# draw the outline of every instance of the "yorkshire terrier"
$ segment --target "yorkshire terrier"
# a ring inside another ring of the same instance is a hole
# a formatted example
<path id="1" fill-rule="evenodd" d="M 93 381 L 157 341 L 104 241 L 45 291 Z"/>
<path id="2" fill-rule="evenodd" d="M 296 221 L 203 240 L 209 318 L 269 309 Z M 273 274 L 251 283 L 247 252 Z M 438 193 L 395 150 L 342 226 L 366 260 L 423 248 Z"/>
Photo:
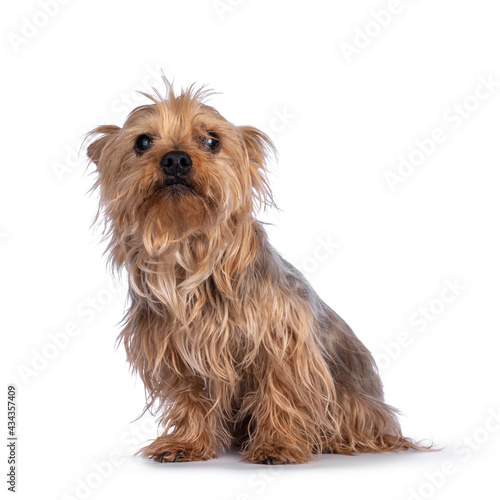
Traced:
<path id="1" fill-rule="evenodd" d="M 112 267 L 128 271 L 130 304 L 120 336 L 133 370 L 140 374 L 148 393 L 146 408 L 160 413 L 161 436 L 140 451 L 142 455 L 161 462 L 194 461 L 215 458 L 219 450 L 236 445 L 248 462 L 270 464 L 307 463 L 314 453 L 348 454 L 390 452 L 423 448 L 403 435 L 394 408 L 384 402 L 382 386 L 373 357 L 349 327 L 315 292 L 299 271 L 281 257 L 270 244 L 262 224 L 255 218 L 259 209 L 273 203 L 266 174 L 266 161 L 275 148 L 264 132 L 250 126 L 235 126 L 204 102 L 211 92 L 191 87 L 177 95 L 167 81 L 167 96 L 143 94 L 152 102 L 132 110 L 123 127 L 103 125 L 89 133 L 92 140 L 86 154 L 97 167 L 95 188 L 100 192 L 100 211 L 109 243 L 107 249 Z"/>

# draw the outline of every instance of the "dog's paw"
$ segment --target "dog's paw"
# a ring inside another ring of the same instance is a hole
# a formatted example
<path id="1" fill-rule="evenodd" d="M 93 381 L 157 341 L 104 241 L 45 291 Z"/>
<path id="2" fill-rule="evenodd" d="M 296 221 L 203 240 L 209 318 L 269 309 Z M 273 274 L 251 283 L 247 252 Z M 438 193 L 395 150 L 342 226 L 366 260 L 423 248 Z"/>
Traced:
<path id="1" fill-rule="evenodd" d="M 275 446 L 270 446 L 268 445 L 259 447 L 253 448 L 245 452 L 245 461 L 257 464 L 273 465 L 294 464 L 307 463 L 310 459 L 310 454 L 302 452 L 297 449 L 279 445 Z"/>
<path id="2" fill-rule="evenodd" d="M 179 462 L 183 461 L 183 457 L 184 453 L 183 452 L 179 452 L 174 455 L 174 453 L 164 453 L 160 455 L 162 456 L 155 456 L 157 455 L 150 457 L 157 461 L 161 463 L 174 462 Z M 172 459 L 173 456 L 174 458 Z"/>
<path id="3" fill-rule="evenodd" d="M 167 438 L 160 437 L 139 452 L 143 457 L 151 459 L 161 463 L 169 463 L 197 461 L 205 461 L 214 458 L 218 458 L 215 449 L 205 446 L 197 446 L 187 443 L 183 443 Z"/>

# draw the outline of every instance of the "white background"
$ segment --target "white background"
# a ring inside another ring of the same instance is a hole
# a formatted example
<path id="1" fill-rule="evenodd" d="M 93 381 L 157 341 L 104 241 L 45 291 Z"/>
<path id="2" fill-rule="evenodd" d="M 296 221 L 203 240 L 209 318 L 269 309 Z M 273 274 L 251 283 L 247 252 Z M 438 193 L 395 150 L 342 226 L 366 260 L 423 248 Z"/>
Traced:
<path id="1" fill-rule="evenodd" d="M 478 88 L 482 79 L 500 83 L 500 8 L 495 0 L 338 1 L 221 0 L 171 1 L 47 1 L 50 17 L 42 9 L 43 0 L 8 2 L 2 14 L 2 143 L 0 237 L 2 328 L 2 392 L 12 382 L 18 392 L 18 495 L 19 499 L 120 498 L 204 498 L 229 500 L 290 498 L 457 499 L 476 497 L 493 498 L 498 494 L 500 419 L 498 344 L 499 275 L 500 87 Z M 404 433 L 417 439 L 432 439 L 444 451 L 355 457 L 323 456 L 304 466 L 267 467 L 244 464 L 231 452 L 207 463 L 159 465 L 133 456 L 141 444 L 156 435 L 152 416 L 132 423 L 144 405 L 143 386 L 128 373 L 123 348 L 114 349 L 126 295 L 112 290 L 98 233 L 90 231 L 97 198 L 87 194 L 93 178 L 85 173 L 86 157 L 75 158 L 85 133 L 103 122 L 119 124 L 141 100 L 135 91 L 159 86 L 159 68 L 179 86 L 204 82 L 220 93 L 210 101 L 229 121 L 260 127 L 272 135 L 281 156 L 272 167 L 271 182 L 280 210 L 265 214 L 272 243 L 307 276 L 323 298 L 345 319 L 378 359 L 388 401 L 401 409 Z M 386 172 L 396 173 L 402 157 L 422 160 L 415 143 L 422 140 L 430 153 L 391 190 Z M 435 145 L 428 142 L 437 127 L 446 139 Z M 2 474 L 5 480 L 7 447 L 2 446 Z M 330 254 L 317 249 L 331 240 Z M 4 407 L 1 425 L 5 436 L 7 425 Z M 456 118 L 465 101 L 463 118 Z"/>

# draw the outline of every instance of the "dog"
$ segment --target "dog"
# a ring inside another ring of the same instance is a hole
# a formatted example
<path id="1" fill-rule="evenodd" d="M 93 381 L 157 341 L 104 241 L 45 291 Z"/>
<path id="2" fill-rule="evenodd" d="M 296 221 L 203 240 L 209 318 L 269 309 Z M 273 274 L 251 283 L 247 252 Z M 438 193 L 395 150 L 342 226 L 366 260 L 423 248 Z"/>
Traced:
<path id="1" fill-rule="evenodd" d="M 161 462 L 201 461 L 217 457 L 218 451 L 233 446 L 240 450 L 246 462 L 264 464 L 306 464 L 316 453 L 352 454 L 390 452 L 423 449 L 417 442 L 403 436 L 395 409 L 384 402 L 382 384 L 372 355 L 348 326 L 314 291 L 305 278 L 272 247 L 262 224 L 255 219 L 259 210 L 273 204 L 265 164 L 276 151 L 269 137 L 254 127 L 233 125 L 205 102 L 213 92 L 192 86 L 176 94 L 168 80 L 166 94 L 144 94 L 151 103 L 133 109 L 122 128 L 112 125 L 100 126 L 89 133 L 88 159 L 96 165 L 96 188 L 101 196 L 97 218 L 103 222 L 110 263 L 115 270 L 126 270 L 129 283 L 129 305 L 120 335 L 133 371 L 140 375 L 148 395 L 145 409 L 159 414 L 161 435 L 141 450 L 142 456 Z"/>

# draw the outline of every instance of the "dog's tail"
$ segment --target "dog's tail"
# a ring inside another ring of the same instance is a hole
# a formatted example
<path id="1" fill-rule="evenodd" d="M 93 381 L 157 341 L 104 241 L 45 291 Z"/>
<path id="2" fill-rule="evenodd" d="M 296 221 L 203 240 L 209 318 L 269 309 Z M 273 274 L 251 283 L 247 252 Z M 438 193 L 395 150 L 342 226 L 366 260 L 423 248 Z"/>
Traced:
<path id="1" fill-rule="evenodd" d="M 339 401 L 339 411 L 338 415 L 340 436 L 335 437 L 330 449 L 336 453 L 350 455 L 362 453 L 393 453 L 410 450 L 421 451 L 437 451 L 433 444 L 427 445 L 403 436 L 397 416 L 399 411 L 383 402 L 366 395 L 345 395 Z"/>

